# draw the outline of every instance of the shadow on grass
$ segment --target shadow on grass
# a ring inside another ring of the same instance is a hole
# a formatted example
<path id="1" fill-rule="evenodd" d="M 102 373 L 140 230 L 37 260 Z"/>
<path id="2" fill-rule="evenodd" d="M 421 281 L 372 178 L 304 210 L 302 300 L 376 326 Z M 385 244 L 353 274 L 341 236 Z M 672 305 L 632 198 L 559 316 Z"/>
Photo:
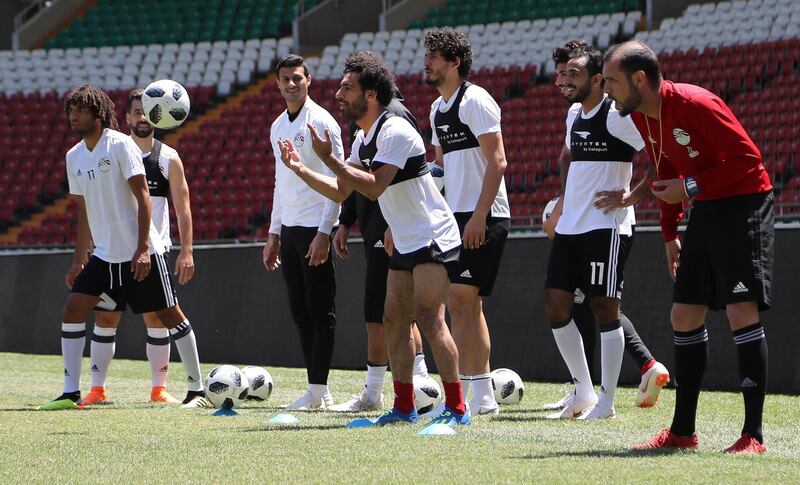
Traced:
<path id="1" fill-rule="evenodd" d="M 510 409 L 506 407 L 501 407 L 500 415 L 517 414 L 541 413 L 544 412 L 554 412 L 551 410 L 547 410 L 535 408 L 520 408 Z"/>
<path id="2" fill-rule="evenodd" d="M 537 421 L 548 422 L 558 421 L 559 420 L 548 419 L 547 417 L 539 415 L 528 415 L 510 416 L 506 416 L 502 412 L 500 415 L 492 417 L 491 420 L 493 422 L 507 422 L 511 423 L 520 422 L 533 422 Z"/>
<path id="3" fill-rule="evenodd" d="M 679 453 L 687 453 L 687 451 L 674 448 L 661 448 L 663 449 L 643 450 L 632 449 L 616 450 L 597 450 L 575 451 L 555 451 L 507 457 L 512 460 L 535 460 L 560 459 L 568 457 L 575 458 L 639 458 L 648 457 L 667 456 Z"/>
<path id="4" fill-rule="evenodd" d="M 331 424 L 329 425 L 283 425 L 266 426 L 254 428 L 243 429 L 242 432 L 262 432 L 285 431 L 300 431 L 319 430 L 323 431 L 328 430 L 340 430 L 345 429 L 345 426 L 341 424 L 335 425 Z"/>

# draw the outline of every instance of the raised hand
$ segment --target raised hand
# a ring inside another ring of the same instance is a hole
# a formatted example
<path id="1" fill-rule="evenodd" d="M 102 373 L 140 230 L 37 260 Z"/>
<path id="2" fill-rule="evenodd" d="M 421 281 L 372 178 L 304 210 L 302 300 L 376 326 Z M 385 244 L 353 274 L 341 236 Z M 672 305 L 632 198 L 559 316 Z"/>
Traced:
<path id="1" fill-rule="evenodd" d="M 290 169 L 294 172 L 298 171 L 304 166 L 300 161 L 300 156 L 291 141 L 287 139 L 285 139 L 278 142 L 281 154 L 281 161 Z"/>
<path id="2" fill-rule="evenodd" d="M 311 124 L 307 124 L 308 127 L 311 134 L 312 142 L 312 147 L 317 155 L 325 162 L 332 152 L 332 143 L 329 131 L 326 127 L 324 131 L 324 137 L 320 135 L 316 128 Z"/>

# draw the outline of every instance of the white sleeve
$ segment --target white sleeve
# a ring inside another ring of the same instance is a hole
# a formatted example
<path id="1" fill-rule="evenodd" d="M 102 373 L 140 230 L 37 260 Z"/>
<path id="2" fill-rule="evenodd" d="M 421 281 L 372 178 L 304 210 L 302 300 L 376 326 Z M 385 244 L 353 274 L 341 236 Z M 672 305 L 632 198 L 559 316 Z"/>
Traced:
<path id="1" fill-rule="evenodd" d="M 142 158 L 142 154 L 135 142 L 129 138 L 125 138 L 116 142 L 114 148 L 114 152 L 116 159 L 125 178 L 129 179 L 134 176 L 146 174 Z"/>
<path id="2" fill-rule="evenodd" d="M 436 132 L 435 121 L 435 115 L 438 108 L 438 103 L 434 103 L 431 107 L 430 116 L 429 114 L 432 135 L 431 136 L 431 144 L 434 146 L 441 146 Z"/>
<path id="3" fill-rule="evenodd" d="M 319 232 L 330 235 L 333 226 L 337 223 L 341 204 L 325 197 L 325 201 L 318 228 Z M 340 160 L 344 160 L 344 152 L 340 126 L 332 119 L 324 124 L 328 130 L 332 143 L 332 154 Z M 336 178 L 336 176 L 328 167 L 323 165 L 324 174 Z"/>
<path id="4" fill-rule="evenodd" d="M 66 167 L 67 174 L 68 180 L 69 193 L 75 195 L 83 195 L 83 193 L 77 179 L 70 166 L 70 162 L 67 162 Z"/>
<path id="5" fill-rule="evenodd" d="M 618 111 L 610 111 L 607 120 L 607 126 L 609 133 L 633 147 L 637 151 L 644 149 L 645 143 L 640 133 L 634 123 L 631 116 L 621 116 Z"/>
<path id="6" fill-rule="evenodd" d="M 400 169 L 404 168 L 406 163 L 409 158 L 415 155 L 414 151 L 415 145 L 415 135 L 420 136 L 410 127 L 412 126 L 404 121 L 400 123 L 395 122 L 390 124 L 387 122 L 381 130 L 376 142 L 377 150 L 374 161 L 386 164 L 394 165 Z M 404 123 L 410 129 L 405 129 Z"/>
<path id="7" fill-rule="evenodd" d="M 360 136 L 363 132 L 360 130 L 358 130 L 355 135 L 352 143 L 350 156 L 347 161 L 348 164 L 359 168 L 364 168 L 359 158 L 358 153 L 360 149 L 361 145 L 360 140 Z"/>
<path id="8" fill-rule="evenodd" d="M 487 133 L 501 132 L 501 112 L 500 108 L 496 102 L 489 94 L 484 91 L 474 90 L 481 94 L 467 97 L 467 93 L 472 94 L 469 89 L 465 95 L 466 100 L 462 100 L 462 106 L 459 107 L 459 117 L 470 129 L 476 138 Z"/>
<path id="9" fill-rule="evenodd" d="M 579 110 L 574 104 L 569 110 L 567 115 L 566 124 L 565 144 L 567 148 L 571 148 L 571 135 L 572 127 L 576 118 L 578 114 Z"/>
<path id="10" fill-rule="evenodd" d="M 282 222 L 281 215 L 282 208 L 281 203 L 281 199 L 279 189 L 279 184 L 275 183 L 273 193 L 273 200 L 270 226 L 268 232 L 279 236 L 281 235 L 281 226 Z M 280 163 L 280 154 L 276 149 L 276 144 L 273 138 L 274 134 L 272 128 L 270 131 L 270 140 L 276 165 Z M 277 168 L 276 166 L 275 175 L 276 181 L 277 183 Z"/>

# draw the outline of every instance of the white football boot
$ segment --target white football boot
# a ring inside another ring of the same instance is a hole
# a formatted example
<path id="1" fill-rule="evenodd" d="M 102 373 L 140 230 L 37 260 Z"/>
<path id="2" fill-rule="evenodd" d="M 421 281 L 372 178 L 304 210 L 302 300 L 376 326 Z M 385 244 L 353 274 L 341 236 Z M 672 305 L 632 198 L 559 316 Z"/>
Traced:
<path id="1" fill-rule="evenodd" d="M 353 396 L 353 398 L 343 403 L 330 406 L 327 409 L 334 412 L 356 412 L 378 410 L 383 409 L 384 403 L 384 399 L 382 394 L 379 395 L 379 399 L 375 402 L 370 402 L 368 398 L 366 390 L 359 395 Z"/>
<path id="2" fill-rule="evenodd" d="M 670 374 L 664 365 L 657 361 L 642 377 L 635 403 L 636 407 L 653 407 L 657 402 L 661 390 L 670 380 Z"/>
<path id="3" fill-rule="evenodd" d="M 595 406 L 599 397 L 594 393 L 586 397 L 578 396 L 575 393 L 562 410 L 545 416 L 549 419 L 571 419 L 579 417 L 585 412 Z"/>

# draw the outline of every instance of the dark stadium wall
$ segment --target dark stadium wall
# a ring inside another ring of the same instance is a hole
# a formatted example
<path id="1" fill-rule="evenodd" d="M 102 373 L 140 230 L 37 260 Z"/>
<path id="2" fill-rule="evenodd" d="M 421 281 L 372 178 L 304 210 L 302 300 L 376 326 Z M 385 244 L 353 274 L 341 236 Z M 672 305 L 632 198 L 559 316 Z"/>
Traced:
<path id="1" fill-rule="evenodd" d="M 19 39 L 19 45 L 20 49 L 34 49 L 43 45 L 46 40 L 55 33 L 58 29 L 63 27 L 81 12 L 86 10 L 90 6 L 96 3 L 96 0 L 60 0 L 54 3 L 52 7 L 40 11 L 27 23 L 23 27 L 20 32 Z"/>
<path id="2" fill-rule="evenodd" d="M 202 361 L 273 366 L 302 366 L 302 358 L 280 270 L 269 274 L 262 268 L 260 247 L 240 248 L 196 249 L 197 277 L 186 286 L 178 288 L 180 302 L 195 329 Z M 493 296 L 486 300 L 485 309 L 492 337 L 492 368 L 507 367 L 517 370 L 525 379 L 567 381 L 568 375 L 543 314 L 544 276 L 551 242 L 545 239 L 510 239 L 508 244 Z M 68 293 L 63 280 L 71 258 L 69 254 L 0 256 L 0 352 L 60 354 L 60 311 Z M 623 308 L 657 359 L 672 369 L 673 355 L 669 315 L 672 283 L 667 275 L 664 251 L 660 233 L 639 233 L 627 267 Z M 800 393 L 800 362 L 797 358 L 797 311 L 793 304 L 800 288 L 796 275 L 800 274 L 800 260 L 795 253 L 800 244 L 800 230 L 781 230 L 776 237 L 776 264 L 773 283 L 773 308 L 763 315 L 770 349 L 770 392 Z M 337 262 L 337 331 L 334 367 L 355 369 L 364 368 L 366 339 L 362 317 L 363 249 L 360 243 L 351 243 L 349 262 Z M 738 390 L 738 376 L 735 349 L 723 314 L 716 313 L 709 315 L 710 360 L 704 384 L 708 388 Z M 117 357 L 145 359 L 145 330 L 140 318 L 127 313 L 117 335 Z M 639 371 L 626 356 L 621 380 L 627 384 L 639 383 Z M 428 351 L 429 366 L 434 364 Z"/>
<path id="3" fill-rule="evenodd" d="M 433 7 L 437 7 L 442 8 L 446 6 L 448 0 L 402 0 L 394 3 L 388 11 L 385 20 L 385 28 L 390 31 L 398 29 L 406 29 L 411 22 L 415 20 L 424 18 Z"/>
<path id="4" fill-rule="evenodd" d="M 343 34 L 350 32 L 376 32 L 379 28 L 379 17 L 382 11 L 382 2 L 377 0 L 329 0 L 322 2 L 299 19 L 298 24 L 299 36 L 301 47 L 301 55 L 318 55 L 326 45 L 339 45 Z"/>

